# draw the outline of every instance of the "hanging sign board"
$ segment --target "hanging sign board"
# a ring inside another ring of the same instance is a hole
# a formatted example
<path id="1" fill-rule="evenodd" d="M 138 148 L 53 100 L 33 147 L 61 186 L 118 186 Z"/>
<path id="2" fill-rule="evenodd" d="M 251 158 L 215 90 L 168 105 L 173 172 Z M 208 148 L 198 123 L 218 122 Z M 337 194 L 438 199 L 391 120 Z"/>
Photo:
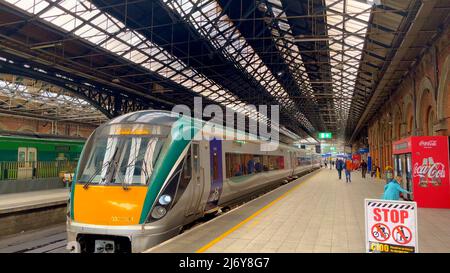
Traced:
<path id="1" fill-rule="evenodd" d="M 417 206 L 416 202 L 398 201 L 371 199 L 365 199 L 365 215 L 366 237 L 366 252 L 371 253 L 418 253 L 417 223 Z"/>
<path id="2" fill-rule="evenodd" d="M 320 139 L 332 139 L 332 133 L 330 132 L 319 132 L 318 137 Z"/>

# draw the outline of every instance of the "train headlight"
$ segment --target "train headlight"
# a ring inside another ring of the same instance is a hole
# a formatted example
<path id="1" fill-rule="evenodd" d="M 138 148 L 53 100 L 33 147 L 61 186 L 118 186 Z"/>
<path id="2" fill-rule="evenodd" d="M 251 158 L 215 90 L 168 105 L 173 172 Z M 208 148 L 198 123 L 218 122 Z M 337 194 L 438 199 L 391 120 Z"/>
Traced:
<path id="1" fill-rule="evenodd" d="M 164 195 L 162 195 L 159 199 L 159 203 L 162 205 L 168 205 L 172 200 L 171 196 L 166 194 Z"/>
<path id="2" fill-rule="evenodd" d="M 162 218 L 167 212 L 166 208 L 165 208 L 161 206 L 157 206 L 152 210 L 151 215 L 153 218 L 158 219 Z"/>

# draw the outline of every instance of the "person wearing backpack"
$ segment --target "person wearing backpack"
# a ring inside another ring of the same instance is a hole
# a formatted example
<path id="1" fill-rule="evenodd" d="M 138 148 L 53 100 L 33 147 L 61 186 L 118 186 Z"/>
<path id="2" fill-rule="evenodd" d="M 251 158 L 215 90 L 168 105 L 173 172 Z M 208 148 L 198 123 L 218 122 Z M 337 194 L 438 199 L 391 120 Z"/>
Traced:
<path id="1" fill-rule="evenodd" d="M 344 169 L 344 164 L 343 160 L 339 158 L 338 160 L 337 158 L 336 165 L 336 170 L 338 171 L 338 175 L 340 181 L 341 179 L 342 173 L 343 167 Z"/>

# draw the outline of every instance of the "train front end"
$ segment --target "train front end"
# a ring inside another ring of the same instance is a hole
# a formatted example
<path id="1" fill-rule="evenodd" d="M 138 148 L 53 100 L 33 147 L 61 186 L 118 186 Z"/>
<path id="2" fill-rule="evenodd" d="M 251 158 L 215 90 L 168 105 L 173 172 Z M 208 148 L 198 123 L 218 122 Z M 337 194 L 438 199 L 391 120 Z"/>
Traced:
<path id="1" fill-rule="evenodd" d="M 86 143 L 77 170 L 76 179 L 72 186 L 68 210 L 67 230 L 68 234 L 68 246 L 74 252 L 140 252 L 157 243 L 179 232 L 179 224 L 171 221 L 170 217 L 164 217 L 172 207 L 176 188 L 170 185 L 169 180 L 175 171 L 173 167 L 179 164 L 189 140 L 175 139 L 171 131 L 173 125 L 179 121 L 178 117 L 153 111 L 143 111 L 119 117 L 98 128 L 90 137 Z"/>

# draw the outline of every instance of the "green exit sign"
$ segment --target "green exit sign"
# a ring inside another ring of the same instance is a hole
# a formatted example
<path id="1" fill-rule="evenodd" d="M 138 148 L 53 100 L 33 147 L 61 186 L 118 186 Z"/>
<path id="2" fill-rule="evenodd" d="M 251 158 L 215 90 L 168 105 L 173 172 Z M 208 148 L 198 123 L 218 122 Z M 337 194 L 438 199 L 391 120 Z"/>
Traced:
<path id="1" fill-rule="evenodd" d="M 330 150 L 333 151 L 335 150 L 335 147 L 330 147 Z"/>
<path id="2" fill-rule="evenodd" d="M 332 139 L 332 133 L 330 132 L 320 132 L 319 135 L 319 139 Z"/>

